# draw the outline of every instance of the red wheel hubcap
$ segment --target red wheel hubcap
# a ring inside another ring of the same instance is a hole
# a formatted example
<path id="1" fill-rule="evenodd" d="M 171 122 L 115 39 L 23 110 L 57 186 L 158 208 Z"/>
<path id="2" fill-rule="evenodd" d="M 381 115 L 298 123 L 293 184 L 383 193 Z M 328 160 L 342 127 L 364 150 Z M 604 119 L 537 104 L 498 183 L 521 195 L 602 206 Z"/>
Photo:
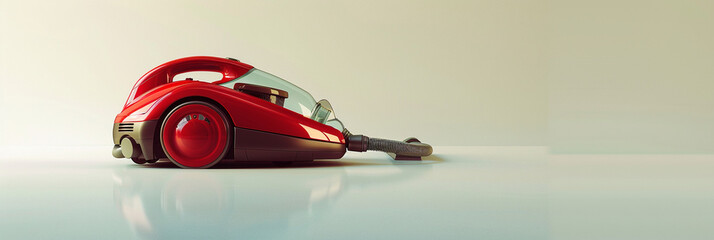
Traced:
<path id="1" fill-rule="evenodd" d="M 200 104 L 190 104 L 181 107 L 172 113 L 168 118 L 164 126 L 162 134 L 162 141 L 167 152 L 173 160 L 182 165 L 189 167 L 202 167 L 212 163 L 218 159 L 222 155 L 227 144 L 226 140 L 228 136 L 226 129 L 226 125 L 221 115 L 215 110 L 208 106 Z"/>

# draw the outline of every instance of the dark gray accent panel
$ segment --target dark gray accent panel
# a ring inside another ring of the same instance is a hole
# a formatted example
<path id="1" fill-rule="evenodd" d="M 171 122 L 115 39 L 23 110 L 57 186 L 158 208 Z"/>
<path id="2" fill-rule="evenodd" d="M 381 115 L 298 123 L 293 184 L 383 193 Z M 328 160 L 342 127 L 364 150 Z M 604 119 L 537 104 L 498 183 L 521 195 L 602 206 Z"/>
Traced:
<path id="1" fill-rule="evenodd" d="M 342 157 L 346 150 L 344 144 L 307 139 L 284 135 L 260 131 L 241 128 L 235 128 L 234 141 L 235 141 L 234 154 L 235 160 L 241 161 L 308 161 L 316 159 L 338 159 Z"/>

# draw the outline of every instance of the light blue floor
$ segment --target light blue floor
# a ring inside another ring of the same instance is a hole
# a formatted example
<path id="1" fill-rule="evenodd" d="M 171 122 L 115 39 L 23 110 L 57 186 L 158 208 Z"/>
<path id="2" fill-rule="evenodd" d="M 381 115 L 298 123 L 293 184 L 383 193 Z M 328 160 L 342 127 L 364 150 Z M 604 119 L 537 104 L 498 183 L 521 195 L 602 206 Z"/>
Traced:
<path id="1" fill-rule="evenodd" d="M 714 235 L 710 227 L 714 219 L 714 176 L 714 157 L 705 155 L 677 156 L 629 156 L 547 155 L 544 147 L 435 147 L 435 155 L 424 162 L 395 162 L 382 153 L 350 153 L 342 160 L 301 163 L 286 167 L 275 167 L 270 164 L 231 164 L 217 169 L 191 170 L 174 168 L 170 163 L 160 163 L 153 167 L 135 165 L 129 161 L 112 159 L 108 148 L 77 148 L 49 153 L 11 153 L 0 160 L 0 239 L 711 239 Z"/>

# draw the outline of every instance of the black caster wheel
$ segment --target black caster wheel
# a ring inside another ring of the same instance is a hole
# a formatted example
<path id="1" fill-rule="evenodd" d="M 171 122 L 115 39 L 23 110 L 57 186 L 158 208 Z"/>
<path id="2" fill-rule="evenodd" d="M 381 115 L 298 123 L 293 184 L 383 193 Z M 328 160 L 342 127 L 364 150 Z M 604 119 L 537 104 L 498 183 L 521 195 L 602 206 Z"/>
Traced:
<path id="1" fill-rule="evenodd" d="M 139 157 L 134 157 L 130 159 L 132 160 L 132 161 L 137 164 L 141 164 L 139 165 L 144 164 L 148 162 L 144 159 Z"/>

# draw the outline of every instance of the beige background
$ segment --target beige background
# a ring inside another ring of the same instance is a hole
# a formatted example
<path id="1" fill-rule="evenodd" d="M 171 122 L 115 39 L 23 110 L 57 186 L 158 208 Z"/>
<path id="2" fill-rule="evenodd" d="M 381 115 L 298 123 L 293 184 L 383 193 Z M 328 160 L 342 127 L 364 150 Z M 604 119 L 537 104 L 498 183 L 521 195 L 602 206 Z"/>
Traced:
<path id="1" fill-rule="evenodd" d="M 196 55 L 231 56 L 293 82 L 312 93 L 315 98 L 328 98 L 351 132 L 398 139 L 413 135 L 435 145 L 548 145 L 557 153 L 693 153 L 714 152 L 714 101 L 713 92 L 714 66 L 714 8 L 711 1 L 590 1 L 200 1 L 37 1 L 0 1 L 0 146 L 34 145 L 111 145 L 111 124 L 136 80 L 150 68 L 172 59 Z"/>
<path id="2" fill-rule="evenodd" d="M 549 131 L 551 151 L 562 153 L 714 153 L 714 1 L 552 1 L 549 16 L 549 25 L 553 31 L 549 34 Z"/>

